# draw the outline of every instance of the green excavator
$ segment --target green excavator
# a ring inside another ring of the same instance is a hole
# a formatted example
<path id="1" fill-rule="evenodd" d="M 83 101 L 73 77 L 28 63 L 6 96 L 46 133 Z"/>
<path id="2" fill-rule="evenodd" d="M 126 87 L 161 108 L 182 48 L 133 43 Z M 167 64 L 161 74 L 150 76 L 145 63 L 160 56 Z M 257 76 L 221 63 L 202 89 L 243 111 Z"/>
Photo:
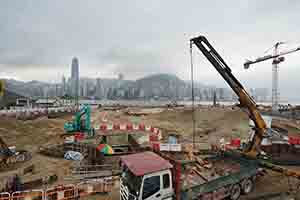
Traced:
<path id="1" fill-rule="evenodd" d="M 94 129 L 91 125 L 91 109 L 89 105 L 84 105 L 77 113 L 76 111 L 73 121 L 69 122 L 66 122 L 64 125 L 64 130 L 68 133 L 80 132 L 84 132 L 87 133 L 88 136 L 93 136 L 94 134 Z"/>

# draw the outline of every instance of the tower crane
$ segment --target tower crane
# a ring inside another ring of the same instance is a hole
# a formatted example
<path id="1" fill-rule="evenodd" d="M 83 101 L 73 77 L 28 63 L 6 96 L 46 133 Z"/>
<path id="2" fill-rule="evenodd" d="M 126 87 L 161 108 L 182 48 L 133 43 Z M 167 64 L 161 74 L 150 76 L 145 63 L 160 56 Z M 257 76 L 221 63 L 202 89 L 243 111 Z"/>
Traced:
<path id="1" fill-rule="evenodd" d="M 299 47 L 289 50 L 281 52 L 278 52 L 278 47 L 282 44 L 284 44 L 284 42 L 277 42 L 274 46 L 274 51 L 272 55 L 267 55 L 262 57 L 258 57 L 258 58 L 252 61 L 251 60 L 247 60 L 244 64 L 244 68 L 247 69 L 251 66 L 250 65 L 264 61 L 271 59 L 273 59 L 272 64 L 272 109 L 274 112 L 278 111 L 279 94 L 278 89 L 278 64 L 284 61 L 285 59 L 283 56 L 300 50 L 300 47 Z"/>

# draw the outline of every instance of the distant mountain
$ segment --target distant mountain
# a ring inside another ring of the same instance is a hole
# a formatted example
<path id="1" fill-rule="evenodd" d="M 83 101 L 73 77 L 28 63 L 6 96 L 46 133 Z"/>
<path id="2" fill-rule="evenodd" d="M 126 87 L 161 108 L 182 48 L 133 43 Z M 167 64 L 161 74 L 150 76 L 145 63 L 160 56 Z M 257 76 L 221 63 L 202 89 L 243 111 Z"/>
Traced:
<path id="1" fill-rule="evenodd" d="M 33 81 L 25 82 L 12 79 L 6 79 L 5 81 L 5 85 L 6 89 L 13 92 L 26 97 L 38 96 L 42 96 L 43 94 L 43 88 L 48 85 L 50 85 L 50 84 L 38 81 Z"/>
<path id="2" fill-rule="evenodd" d="M 8 107 L 15 104 L 16 102 L 16 98 L 22 98 L 23 96 L 11 91 L 6 89 L 4 93 L 4 96 L 2 97 L 0 97 L 0 108 L 7 107 Z"/>
<path id="3" fill-rule="evenodd" d="M 135 81 L 131 80 L 123 80 L 104 78 L 95 79 L 91 78 L 83 77 L 80 78 L 80 95 L 86 97 L 96 97 L 100 99 L 104 98 L 113 99 L 133 99 L 142 97 L 151 98 L 155 98 L 180 99 L 191 96 L 191 81 L 185 81 L 172 74 L 165 74 L 155 74 L 144 77 Z M 34 81 L 25 82 L 12 79 L 6 79 L 6 87 L 8 90 L 25 97 L 40 97 L 46 94 L 50 97 L 63 94 L 62 90 L 63 86 L 62 84 L 53 84 L 32 80 Z M 201 96 L 199 87 L 205 90 L 208 88 L 215 88 L 211 86 L 207 86 L 197 82 L 195 82 L 193 87 L 197 88 L 195 95 Z M 67 82 L 65 88 L 66 92 L 70 91 L 70 83 Z M 203 96 L 209 96 L 208 94 Z"/>
<path id="4" fill-rule="evenodd" d="M 173 98 L 179 95 L 178 93 L 182 90 L 187 87 L 186 83 L 182 80 L 177 77 L 177 76 L 170 74 L 154 74 L 156 75 L 152 75 L 136 80 L 136 86 L 138 89 L 143 91 L 145 96 L 148 97 L 156 97 L 154 96 L 160 97 L 164 97 Z"/>

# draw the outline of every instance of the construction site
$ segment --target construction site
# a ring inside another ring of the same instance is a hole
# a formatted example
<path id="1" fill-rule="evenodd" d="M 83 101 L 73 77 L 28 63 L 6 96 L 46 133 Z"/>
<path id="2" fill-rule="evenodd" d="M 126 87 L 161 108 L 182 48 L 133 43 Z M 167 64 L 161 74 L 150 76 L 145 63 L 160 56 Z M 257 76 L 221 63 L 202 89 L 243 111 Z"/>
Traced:
<path id="1" fill-rule="evenodd" d="M 155 106 L 97 105 L 77 104 L 61 111 L 38 110 L 25 114 L 17 111 L 1 112 L 0 121 L 0 200 L 39 199 L 50 199 L 54 200 L 71 199 L 110 199 L 114 200 L 171 199 L 181 200 L 190 199 L 206 199 L 212 200 L 229 198 L 233 200 L 276 199 L 300 199 L 300 173 L 300 122 L 297 116 L 300 112 L 299 107 L 291 105 L 279 109 L 276 82 L 273 91 L 272 106 L 258 105 L 234 75 L 221 56 L 203 35 L 190 40 L 190 45 L 199 49 L 238 97 L 238 104 L 224 105 L 215 103 L 211 105 L 202 105 L 194 102 L 194 94 L 192 93 L 193 105 L 181 105 L 174 102 L 167 105 Z M 272 58 L 274 66 L 283 61 L 282 56 L 300 49 L 280 53 L 276 52 L 271 56 L 245 62 L 246 68 L 255 63 Z"/>

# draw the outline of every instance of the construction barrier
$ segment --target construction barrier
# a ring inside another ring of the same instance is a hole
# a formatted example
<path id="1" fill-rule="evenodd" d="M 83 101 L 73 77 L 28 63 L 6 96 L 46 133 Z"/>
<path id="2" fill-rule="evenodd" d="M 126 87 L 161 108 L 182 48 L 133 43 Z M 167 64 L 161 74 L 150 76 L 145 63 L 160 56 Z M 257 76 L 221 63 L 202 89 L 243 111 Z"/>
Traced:
<path id="1" fill-rule="evenodd" d="M 281 140 L 277 141 L 272 141 L 272 139 L 268 140 L 263 140 L 262 142 L 262 146 L 272 146 L 272 144 L 283 144 L 296 145 L 294 146 L 300 145 L 300 137 L 293 136 L 289 136 Z M 233 138 L 235 139 L 231 139 L 230 142 L 229 142 L 225 144 L 225 149 L 233 149 L 241 147 L 241 143 L 242 143 L 240 138 Z M 150 138 L 151 140 L 151 137 Z"/>
<path id="2" fill-rule="evenodd" d="M 94 186 L 91 185 L 87 183 L 81 183 L 77 185 L 78 189 L 78 196 L 80 197 L 84 197 L 94 194 Z"/>
<path id="3" fill-rule="evenodd" d="M 118 124 L 113 124 L 113 130 L 120 130 L 120 125 Z"/>
<path id="4" fill-rule="evenodd" d="M 120 130 L 124 130 L 122 131 L 127 130 L 127 125 L 123 124 L 120 125 Z"/>
<path id="5" fill-rule="evenodd" d="M 277 143 L 282 144 L 287 143 L 291 145 L 300 145 L 300 137 L 294 136 L 289 136 L 279 141 L 276 141 L 272 142 L 272 139 L 270 139 L 270 143 L 266 145 L 272 145 L 272 143 L 279 144 Z M 239 147 L 241 144 L 241 139 L 239 138 L 234 138 L 233 140 L 232 138 L 229 144 L 231 146 Z M 262 145 L 264 145 L 263 143 Z"/>
<path id="6" fill-rule="evenodd" d="M 147 126 L 144 124 L 101 124 L 99 127 L 99 125 L 94 129 L 99 130 L 104 132 L 109 131 L 144 131 L 152 133 L 150 136 L 150 141 L 156 141 L 161 140 L 162 136 L 162 131 L 159 129 L 151 126 Z"/>
<path id="7" fill-rule="evenodd" d="M 160 149 L 160 143 L 158 142 L 152 142 L 152 148 L 154 151 L 158 151 L 159 153 Z"/>
<path id="8" fill-rule="evenodd" d="M 141 131 L 145 131 L 145 125 L 143 124 L 139 124 L 139 130 Z"/>
<path id="9" fill-rule="evenodd" d="M 44 196 L 44 191 L 42 190 L 30 190 L 28 191 L 19 191 L 12 193 L 11 198 L 11 200 L 43 200 Z"/>
<path id="10" fill-rule="evenodd" d="M 77 200 L 83 197 L 93 195 L 99 193 L 107 193 L 112 191 L 114 183 L 114 180 L 111 178 L 107 178 L 105 179 L 83 182 L 76 185 L 71 184 L 69 185 L 60 185 L 50 188 L 43 190 L 42 189 L 36 190 L 16 191 L 11 194 L 7 192 L 0 193 L 0 200 Z"/>
<path id="11" fill-rule="evenodd" d="M 126 127 L 127 130 L 133 130 L 133 125 L 131 124 L 127 124 Z"/>
<path id="12" fill-rule="evenodd" d="M 241 145 L 241 139 L 239 138 L 233 138 L 235 139 L 231 139 L 230 144 L 232 146 L 236 147 L 240 147 Z"/>
<path id="13" fill-rule="evenodd" d="M 10 200 L 10 193 L 6 192 L 2 193 L 0 193 L 0 200 Z"/>
<path id="14" fill-rule="evenodd" d="M 159 139 L 157 135 L 150 135 L 149 139 L 151 143 L 152 142 L 156 142 L 160 140 Z"/>
<path id="15" fill-rule="evenodd" d="M 107 193 L 111 191 L 112 191 L 113 183 L 113 181 L 108 179 L 104 179 L 100 181 L 90 181 L 78 184 L 77 186 L 78 192 L 78 197 L 83 197 L 88 196 L 99 193 Z"/>
<path id="16" fill-rule="evenodd" d="M 74 185 L 62 185 L 54 188 L 47 189 L 46 191 L 45 198 L 48 200 L 71 200 L 75 199 L 77 195 L 76 193 L 76 189 Z"/>
<path id="17" fill-rule="evenodd" d="M 300 138 L 299 137 L 291 136 L 290 136 L 288 140 L 289 144 L 296 145 L 300 145 Z"/>

